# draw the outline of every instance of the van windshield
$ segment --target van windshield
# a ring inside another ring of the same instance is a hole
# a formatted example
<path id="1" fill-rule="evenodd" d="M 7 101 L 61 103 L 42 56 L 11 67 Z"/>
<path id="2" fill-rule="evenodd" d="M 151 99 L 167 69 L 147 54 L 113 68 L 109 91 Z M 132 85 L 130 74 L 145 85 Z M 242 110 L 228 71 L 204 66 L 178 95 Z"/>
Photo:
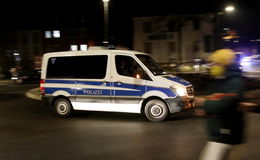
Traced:
<path id="1" fill-rule="evenodd" d="M 150 56 L 146 55 L 136 54 L 136 55 L 143 64 L 155 75 L 165 75 L 166 73 Z"/>

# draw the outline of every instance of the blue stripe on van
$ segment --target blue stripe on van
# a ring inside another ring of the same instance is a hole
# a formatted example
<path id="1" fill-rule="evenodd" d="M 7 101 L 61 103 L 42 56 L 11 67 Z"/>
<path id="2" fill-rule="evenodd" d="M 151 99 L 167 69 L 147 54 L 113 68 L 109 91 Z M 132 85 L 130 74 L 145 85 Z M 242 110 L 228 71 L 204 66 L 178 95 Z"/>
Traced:
<path id="1" fill-rule="evenodd" d="M 74 84 L 78 83 L 76 84 L 91 85 L 102 85 L 104 82 L 87 81 L 70 80 L 46 80 L 45 83 L 55 83 L 70 84 Z M 107 82 L 106 86 L 110 86 L 111 82 Z"/>
<path id="2" fill-rule="evenodd" d="M 46 80 L 45 83 L 57 83 L 70 84 L 75 84 L 76 81 L 74 80 Z"/>
<path id="3" fill-rule="evenodd" d="M 89 85 L 95 85 L 99 86 L 104 84 L 104 82 L 100 81 L 101 82 L 89 81 L 79 81 L 75 82 L 78 84 Z M 110 86 L 110 83 L 112 82 L 106 82 L 106 86 Z"/>
<path id="4" fill-rule="evenodd" d="M 119 90 L 115 90 L 116 94 L 116 95 L 125 96 L 142 96 L 146 91 L 146 86 L 142 85 L 123 84 L 119 85 L 117 85 L 116 82 L 114 86 L 117 87 L 131 89 L 135 89 L 138 91 L 129 91 Z M 147 86 L 147 91 L 159 91 L 165 93 L 167 96 L 172 97 L 176 97 L 176 95 L 172 90 L 168 88 L 164 88 L 149 86 Z"/>
<path id="5" fill-rule="evenodd" d="M 139 91 L 133 91 L 119 90 L 115 90 L 115 95 L 118 96 L 141 96 L 145 93 L 141 91 L 137 92 Z"/>
<path id="6" fill-rule="evenodd" d="M 48 94 L 53 94 L 54 92 L 59 90 L 60 91 L 65 91 L 72 95 L 75 95 L 75 90 L 74 89 L 66 88 L 56 88 L 52 87 L 54 88 L 50 87 L 51 88 L 48 87 L 46 88 L 45 89 L 45 93 Z"/>
<path id="7" fill-rule="evenodd" d="M 127 84 L 121 83 L 120 85 L 114 82 L 107 82 L 106 86 L 110 86 L 112 84 L 110 83 L 114 83 L 114 87 L 116 87 L 124 89 L 135 89 L 136 91 L 119 90 L 111 88 L 113 89 L 111 90 L 115 90 L 115 94 L 118 96 L 142 96 L 146 91 L 146 86 L 144 85 L 139 85 Z M 77 92 L 77 95 L 104 95 L 109 96 L 110 94 L 110 90 L 108 89 L 94 89 L 82 88 L 81 90 L 77 90 L 68 88 L 60 88 L 50 87 L 46 87 L 45 89 L 45 93 L 48 94 L 52 94 L 56 91 L 59 90 L 63 90 L 73 95 Z M 75 83 L 79 84 L 88 85 L 100 86 L 104 83 L 103 82 L 85 81 L 65 80 L 46 80 L 46 83 L 51 83 L 70 84 L 75 84 Z M 176 97 L 176 95 L 172 90 L 168 88 L 164 88 L 149 86 L 147 86 L 147 91 L 159 91 L 165 93 L 167 96 L 172 97 Z M 176 82 L 176 79 L 174 78 L 170 78 L 171 80 L 175 79 Z M 102 94 L 98 91 L 101 90 L 102 90 Z M 186 85 L 190 85 L 190 83 L 186 83 Z M 88 94 L 92 92 L 94 94 Z"/>
<path id="8" fill-rule="evenodd" d="M 114 85 L 114 87 L 116 87 L 124 89 L 135 89 L 133 90 L 119 90 L 115 89 L 115 95 L 118 96 L 142 96 L 146 91 L 146 86 L 144 85 L 136 85 L 132 84 L 118 83 L 115 82 Z"/>
<path id="9" fill-rule="evenodd" d="M 121 96 L 141 96 L 146 92 L 145 90 L 135 91 L 130 91 L 120 90 L 116 90 L 116 95 Z M 162 92 L 168 96 L 169 97 L 176 97 L 176 93 L 175 95 L 174 93 L 171 89 L 163 88 L 151 87 L 147 87 L 147 91 L 158 91 Z"/>
<path id="10" fill-rule="evenodd" d="M 100 95 L 105 96 L 110 96 L 110 90 L 108 89 L 81 89 L 83 90 L 79 90 L 75 91 L 77 92 L 77 95 L 89 95 L 102 96 Z"/>
<path id="11" fill-rule="evenodd" d="M 139 85 L 131 84 L 119 83 L 121 84 L 114 83 L 114 87 L 123 88 L 132 89 L 141 90 L 145 90 L 145 85 Z"/>
<path id="12" fill-rule="evenodd" d="M 181 84 L 185 86 L 188 86 L 192 84 L 187 81 L 181 78 L 177 77 L 170 77 L 172 78 L 167 78 L 167 79 Z"/>
<path id="13" fill-rule="evenodd" d="M 147 89 L 147 91 L 153 91 L 151 90 L 163 92 L 164 93 L 169 97 L 176 97 L 176 94 L 169 88 L 162 88 L 150 86 L 148 86 Z"/>

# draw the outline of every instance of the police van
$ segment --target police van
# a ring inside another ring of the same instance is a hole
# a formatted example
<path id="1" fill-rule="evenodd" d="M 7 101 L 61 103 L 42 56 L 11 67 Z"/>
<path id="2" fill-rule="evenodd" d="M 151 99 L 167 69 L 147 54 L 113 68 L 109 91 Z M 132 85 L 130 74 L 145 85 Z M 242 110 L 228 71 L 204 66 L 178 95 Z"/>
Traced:
<path id="1" fill-rule="evenodd" d="M 40 87 L 42 100 L 51 105 L 58 116 L 65 117 L 69 116 L 74 110 L 95 111 L 120 112 L 142 114 L 149 120 L 155 122 L 163 121 L 171 113 L 179 112 L 185 109 L 193 107 L 193 103 L 194 93 L 192 84 L 185 80 L 170 74 L 165 73 L 161 68 L 148 54 L 135 51 L 125 50 L 89 50 L 85 51 L 73 51 L 46 53 L 43 57 Z"/>

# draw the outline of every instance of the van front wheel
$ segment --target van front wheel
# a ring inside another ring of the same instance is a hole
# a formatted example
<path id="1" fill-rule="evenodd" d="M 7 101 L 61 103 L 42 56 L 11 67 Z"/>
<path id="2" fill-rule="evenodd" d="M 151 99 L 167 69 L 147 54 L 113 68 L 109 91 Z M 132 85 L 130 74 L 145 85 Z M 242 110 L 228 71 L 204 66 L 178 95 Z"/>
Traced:
<path id="1" fill-rule="evenodd" d="M 151 100 L 146 103 L 144 110 L 145 115 L 147 119 L 153 122 L 159 122 L 165 120 L 168 115 L 168 108 L 166 104 L 163 101 L 155 99 L 153 100 Z"/>
<path id="2" fill-rule="evenodd" d="M 63 98 L 59 98 L 61 99 L 56 100 L 54 104 L 54 107 L 56 115 L 60 116 L 61 117 L 68 117 L 72 111 L 72 107 L 70 103 L 67 99 Z"/>

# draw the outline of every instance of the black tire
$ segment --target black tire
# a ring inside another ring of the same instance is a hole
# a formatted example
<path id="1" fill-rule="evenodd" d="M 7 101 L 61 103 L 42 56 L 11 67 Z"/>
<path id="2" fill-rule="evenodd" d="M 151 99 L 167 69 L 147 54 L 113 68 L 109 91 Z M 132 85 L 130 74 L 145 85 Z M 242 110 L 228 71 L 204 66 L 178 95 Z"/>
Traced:
<path id="1" fill-rule="evenodd" d="M 64 98 L 59 98 L 61 99 L 56 100 L 54 104 L 54 110 L 56 115 L 60 117 L 68 117 L 71 113 L 73 109 L 72 110 L 72 106 L 71 104 L 68 100 Z"/>
<path id="2" fill-rule="evenodd" d="M 168 115 L 169 112 L 168 109 L 167 105 L 162 101 L 157 99 L 154 99 L 149 101 L 145 104 L 144 111 L 145 115 L 147 119 L 153 122 L 160 122 L 166 119 Z"/>

